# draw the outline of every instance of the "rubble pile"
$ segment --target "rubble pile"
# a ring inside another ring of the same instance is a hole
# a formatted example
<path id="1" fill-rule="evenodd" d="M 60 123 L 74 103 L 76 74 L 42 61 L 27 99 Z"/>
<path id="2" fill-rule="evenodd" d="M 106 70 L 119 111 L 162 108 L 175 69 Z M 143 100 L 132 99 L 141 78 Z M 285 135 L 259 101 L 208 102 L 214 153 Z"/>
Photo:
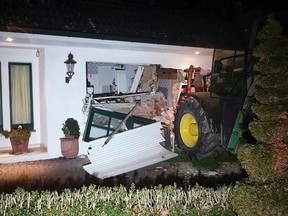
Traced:
<path id="1" fill-rule="evenodd" d="M 156 92 L 151 98 L 143 102 L 138 106 L 133 114 L 135 116 L 151 119 L 167 124 L 165 125 L 170 125 L 172 122 L 174 118 L 174 111 L 172 107 L 168 107 L 166 98 L 165 97 L 162 92 Z"/>

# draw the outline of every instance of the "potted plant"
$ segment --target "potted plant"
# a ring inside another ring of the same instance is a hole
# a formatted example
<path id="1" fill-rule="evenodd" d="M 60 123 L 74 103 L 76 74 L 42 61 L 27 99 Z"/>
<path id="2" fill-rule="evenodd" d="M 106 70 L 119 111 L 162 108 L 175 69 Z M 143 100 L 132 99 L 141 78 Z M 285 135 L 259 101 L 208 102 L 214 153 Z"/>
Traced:
<path id="1" fill-rule="evenodd" d="M 0 132 L 5 138 L 10 138 L 10 140 L 12 148 L 12 154 L 19 155 L 19 154 L 28 153 L 28 148 L 29 140 L 31 135 L 31 131 L 27 129 L 22 128 L 22 127 L 20 124 L 17 129 L 14 129 L 10 131 L 6 130 Z"/>
<path id="2" fill-rule="evenodd" d="M 61 151 L 62 155 L 66 158 L 74 158 L 78 155 L 79 149 L 79 142 L 78 140 L 80 136 L 80 128 L 77 120 L 76 120 L 72 118 L 68 118 L 63 125 L 62 129 L 64 136 L 64 138 L 60 138 L 61 147 Z"/>

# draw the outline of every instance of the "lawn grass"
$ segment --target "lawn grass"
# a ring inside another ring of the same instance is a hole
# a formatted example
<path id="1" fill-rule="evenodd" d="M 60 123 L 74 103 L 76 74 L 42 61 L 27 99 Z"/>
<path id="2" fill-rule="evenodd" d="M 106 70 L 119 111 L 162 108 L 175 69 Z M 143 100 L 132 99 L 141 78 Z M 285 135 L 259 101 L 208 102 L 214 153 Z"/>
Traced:
<path id="1" fill-rule="evenodd" d="M 177 154 L 178 152 L 178 156 L 167 161 L 169 163 L 176 164 L 174 163 L 185 162 L 191 162 L 191 165 L 196 168 L 203 168 L 213 170 L 218 168 L 221 164 L 221 163 L 229 161 L 231 162 L 233 161 L 234 162 L 238 161 L 236 155 L 228 151 L 223 152 L 220 154 L 219 154 L 205 158 L 199 159 L 191 159 L 188 155 L 187 153 L 180 149 L 176 148 L 175 151 Z"/>

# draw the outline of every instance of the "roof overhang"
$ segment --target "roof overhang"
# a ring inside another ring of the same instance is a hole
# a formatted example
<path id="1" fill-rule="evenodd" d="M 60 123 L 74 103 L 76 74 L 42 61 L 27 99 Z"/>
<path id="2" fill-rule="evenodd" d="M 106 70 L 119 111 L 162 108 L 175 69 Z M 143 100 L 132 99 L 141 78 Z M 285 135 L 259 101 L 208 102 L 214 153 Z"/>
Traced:
<path id="1" fill-rule="evenodd" d="M 142 51 L 161 52 L 168 52 L 178 54 L 189 54 L 198 52 L 202 55 L 207 55 L 211 56 L 213 52 L 213 49 L 209 48 L 193 47 L 187 46 L 171 45 L 150 43 L 138 42 L 124 41 L 97 39 L 76 37 L 62 36 L 49 35 L 41 34 L 21 33 L 9 32 L 0 32 L 0 45 L 7 47 L 16 47 L 23 46 L 30 47 L 53 46 L 77 47 L 88 48 L 111 49 L 128 50 Z M 13 42 L 9 42 L 6 40 L 8 37 L 13 38 Z"/>

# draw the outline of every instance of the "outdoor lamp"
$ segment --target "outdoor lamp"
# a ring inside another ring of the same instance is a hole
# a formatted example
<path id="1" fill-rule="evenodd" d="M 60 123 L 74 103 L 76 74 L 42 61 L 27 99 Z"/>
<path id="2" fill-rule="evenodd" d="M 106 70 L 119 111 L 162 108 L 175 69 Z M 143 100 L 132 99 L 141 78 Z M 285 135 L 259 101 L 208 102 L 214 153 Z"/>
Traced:
<path id="1" fill-rule="evenodd" d="M 72 56 L 71 51 L 68 56 L 68 59 L 63 63 L 65 63 L 67 67 L 67 72 L 65 73 L 69 76 L 65 77 L 65 79 L 66 83 L 70 83 L 69 82 L 72 78 L 72 77 L 74 74 L 74 66 L 77 62 L 73 59 L 73 54 Z"/>

